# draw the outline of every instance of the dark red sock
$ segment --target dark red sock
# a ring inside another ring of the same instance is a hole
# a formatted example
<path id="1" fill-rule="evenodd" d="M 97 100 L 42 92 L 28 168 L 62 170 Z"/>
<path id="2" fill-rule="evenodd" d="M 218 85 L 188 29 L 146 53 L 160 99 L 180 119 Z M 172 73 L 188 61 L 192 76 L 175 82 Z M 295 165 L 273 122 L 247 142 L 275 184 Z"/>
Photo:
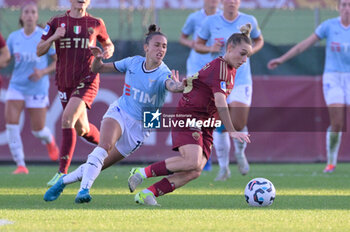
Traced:
<path id="1" fill-rule="evenodd" d="M 169 182 L 170 181 L 166 178 L 163 178 L 162 180 L 154 184 L 147 188 L 147 189 L 151 191 L 155 196 L 156 197 L 166 194 L 175 190 L 175 185 Z"/>
<path id="2" fill-rule="evenodd" d="M 60 151 L 59 166 L 59 171 L 62 173 L 67 174 L 73 155 L 76 143 L 76 132 L 74 128 L 66 128 L 62 129 L 62 139 Z"/>
<path id="3" fill-rule="evenodd" d="M 173 174 L 173 172 L 169 171 L 166 167 L 165 160 L 150 165 L 145 168 L 145 172 L 147 177 L 151 177 L 162 176 Z"/>
<path id="4" fill-rule="evenodd" d="M 89 133 L 88 133 L 83 136 L 82 137 L 87 140 L 87 141 L 95 144 L 98 145 L 100 137 L 100 135 L 99 131 L 96 127 L 96 126 L 91 123 L 89 123 L 89 129 L 90 127 Z"/>

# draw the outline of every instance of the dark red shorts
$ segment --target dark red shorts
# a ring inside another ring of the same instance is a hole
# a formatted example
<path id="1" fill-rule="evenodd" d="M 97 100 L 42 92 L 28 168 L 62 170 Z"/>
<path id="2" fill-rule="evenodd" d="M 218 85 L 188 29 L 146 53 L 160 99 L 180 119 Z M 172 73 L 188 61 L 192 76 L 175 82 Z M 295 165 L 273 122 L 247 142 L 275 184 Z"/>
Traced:
<path id="1" fill-rule="evenodd" d="M 196 144 L 201 146 L 205 155 L 208 160 L 210 156 L 213 144 L 213 136 L 212 138 L 214 128 L 202 128 L 201 130 L 197 130 L 193 128 L 182 128 L 184 129 L 179 129 L 172 131 L 172 141 L 173 145 L 172 149 L 175 151 L 179 151 L 179 147 L 189 144 Z"/>
<path id="2" fill-rule="evenodd" d="M 72 97 L 77 97 L 82 99 L 85 103 L 88 109 L 91 109 L 91 106 L 98 92 L 99 88 L 99 79 L 96 78 L 93 82 L 81 82 L 77 87 L 73 88 L 62 88 L 58 87 L 58 92 L 63 108 L 65 108 L 68 103 L 69 99 Z"/>

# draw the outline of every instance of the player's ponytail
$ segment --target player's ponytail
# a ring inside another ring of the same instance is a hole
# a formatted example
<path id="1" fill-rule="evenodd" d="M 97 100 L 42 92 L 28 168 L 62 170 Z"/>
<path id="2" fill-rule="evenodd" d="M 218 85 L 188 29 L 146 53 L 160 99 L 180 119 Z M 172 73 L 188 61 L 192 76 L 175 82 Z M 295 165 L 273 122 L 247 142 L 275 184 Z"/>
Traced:
<path id="1" fill-rule="evenodd" d="M 248 43 L 246 44 L 252 45 L 252 42 L 250 38 L 250 34 L 252 27 L 250 23 L 246 23 L 248 24 L 242 25 L 240 28 L 240 32 L 242 33 L 235 33 L 231 35 L 227 41 L 226 47 L 227 49 L 228 44 L 231 44 L 235 46 L 235 45 L 240 44 L 243 42 Z"/>
<path id="2" fill-rule="evenodd" d="M 160 27 L 159 27 L 155 24 L 151 24 L 148 28 L 148 33 L 146 33 L 145 44 L 148 44 L 150 40 L 151 40 L 154 35 L 161 35 L 165 37 L 167 37 L 160 31 Z"/>

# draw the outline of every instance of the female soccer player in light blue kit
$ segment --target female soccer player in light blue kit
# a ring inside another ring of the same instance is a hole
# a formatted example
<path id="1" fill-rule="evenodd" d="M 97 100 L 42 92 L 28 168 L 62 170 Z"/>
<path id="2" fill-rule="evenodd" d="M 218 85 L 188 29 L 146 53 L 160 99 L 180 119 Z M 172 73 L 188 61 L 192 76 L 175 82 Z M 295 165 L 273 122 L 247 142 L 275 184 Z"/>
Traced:
<path id="1" fill-rule="evenodd" d="M 101 73 L 106 72 L 121 72 L 126 73 L 123 95 L 115 102 L 111 104 L 104 116 L 102 121 L 99 144 L 88 157 L 87 162 L 71 173 L 61 177 L 58 182 L 47 191 L 44 197 L 44 201 L 52 201 L 57 199 L 65 186 L 68 184 L 81 180 L 81 186 L 75 200 L 76 203 L 90 202 L 91 198 L 89 191 L 94 181 L 99 174 L 102 168 L 106 168 L 115 163 L 127 157 L 141 146 L 145 138 L 149 136 L 150 131 L 143 128 L 143 109 L 148 108 L 158 109 L 162 107 L 164 103 L 167 91 L 176 92 L 182 92 L 184 88 L 184 82 L 179 82 L 178 76 L 178 72 L 170 71 L 166 64 L 162 62 L 167 50 L 167 39 L 154 24 L 149 27 L 149 32 L 144 42 L 145 57 L 139 56 L 130 57 L 113 63 L 102 63 L 102 51 L 96 47 L 90 48 L 95 58 L 92 67 L 92 71 Z"/>
<path id="2" fill-rule="evenodd" d="M 328 108 L 331 124 L 327 131 L 326 136 L 327 162 L 324 172 L 333 172 L 337 164 L 337 158 L 341 140 L 342 129 L 344 125 L 344 111 L 346 110 L 346 106 L 350 104 L 350 0 L 338 0 L 338 6 L 340 17 L 330 19 L 325 21 L 317 27 L 314 33 L 304 40 L 293 47 L 283 55 L 275 59 L 271 60 L 268 64 L 268 68 L 273 69 L 284 62 L 301 53 L 320 40 L 325 39 L 327 40 L 326 47 L 326 55 L 323 79 L 323 94 Z"/>
<path id="3" fill-rule="evenodd" d="M 31 3 L 24 6 L 21 11 L 20 23 L 23 28 L 12 33 L 8 36 L 7 44 L 12 57 L 14 57 L 15 65 L 6 95 L 5 113 L 6 127 L 6 131 L 9 148 L 17 167 L 13 174 L 23 173 L 28 174 L 28 170 L 25 165 L 24 154 L 20 132 L 19 122 L 21 113 L 25 107 L 30 114 L 31 126 L 33 135 L 41 140 L 47 147 L 51 160 L 58 160 L 58 149 L 56 145 L 55 140 L 49 129 L 45 125 L 47 107 L 49 103 L 48 96 L 49 83 L 48 74 L 55 70 L 56 60 L 55 50 L 51 48 L 49 52 L 46 56 L 40 57 L 36 56 L 36 47 L 40 40 L 43 30 L 37 26 L 38 14 L 38 10 L 35 4 Z M 48 58 L 53 57 L 53 62 L 48 66 Z"/>
<path id="4" fill-rule="evenodd" d="M 223 13 L 218 7 L 220 0 L 204 0 L 204 4 L 203 9 L 192 13 L 188 17 L 182 29 L 181 36 L 179 42 L 183 45 L 191 48 L 191 52 L 187 59 L 186 65 L 187 71 L 186 76 L 189 77 L 196 73 L 204 66 L 212 60 L 211 54 L 207 53 L 208 54 L 203 54 L 199 53 L 194 50 L 194 45 L 197 38 L 202 25 L 206 18 L 211 15 Z M 211 171 L 211 156 L 203 170 L 206 171 Z M 191 35 L 192 39 L 189 38 Z"/>
<path id="5" fill-rule="evenodd" d="M 198 36 L 195 46 L 196 51 L 200 53 L 211 53 L 212 59 L 216 58 L 223 55 L 225 51 L 225 45 L 227 40 L 232 33 L 237 33 L 242 25 L 249 23 L 253 26 L 250 37 L 253 41 L 253 48 L 252 55 L 263 47 L 264 41 L 256 20 L 253 16 L 242 13 L 238 11 L 240 4 L 240 0 L 223 0 L 223 13 L 218 15 L 208 16 L 206 20 L 203 24 Z M 247 62 L 237 69 L 237 72 L 233 90 L 227 99 L 229 105 L 231 117 L 235 128 L 239 131 L 249 133 L 246 126 L 252 97 L 252 80 L 249 59 Z M 229 135 L 222 127 L 220 130 L 216 130 L 213 135 L 215 147 L 220 168 L 219 172 L 215 180 L 223 181 L 230 177 L 229 162 L 230 140 Z M 246 147 L 246 142 L 241 143 L 237 140 L 233 140 L 235 148 L 235 155 L 240 172 L 244 175 L 249 171 L 249 166 L 244 152 Z"/>

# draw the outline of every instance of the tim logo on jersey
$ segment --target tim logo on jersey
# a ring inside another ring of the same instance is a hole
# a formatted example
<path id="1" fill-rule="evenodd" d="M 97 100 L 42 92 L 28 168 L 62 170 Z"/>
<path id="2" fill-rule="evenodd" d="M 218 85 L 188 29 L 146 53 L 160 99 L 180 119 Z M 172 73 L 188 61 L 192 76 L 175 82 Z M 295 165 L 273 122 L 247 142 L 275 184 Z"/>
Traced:
<path id="1" fill-rule="evenodd" d="M 159 112 L 159 109 L 155 110 L 145 110 L 143 113 L 143 118 L 144 128 L 147 129 L 157 129 L 161 127 L 161 117 L 162 113 Z"/>

